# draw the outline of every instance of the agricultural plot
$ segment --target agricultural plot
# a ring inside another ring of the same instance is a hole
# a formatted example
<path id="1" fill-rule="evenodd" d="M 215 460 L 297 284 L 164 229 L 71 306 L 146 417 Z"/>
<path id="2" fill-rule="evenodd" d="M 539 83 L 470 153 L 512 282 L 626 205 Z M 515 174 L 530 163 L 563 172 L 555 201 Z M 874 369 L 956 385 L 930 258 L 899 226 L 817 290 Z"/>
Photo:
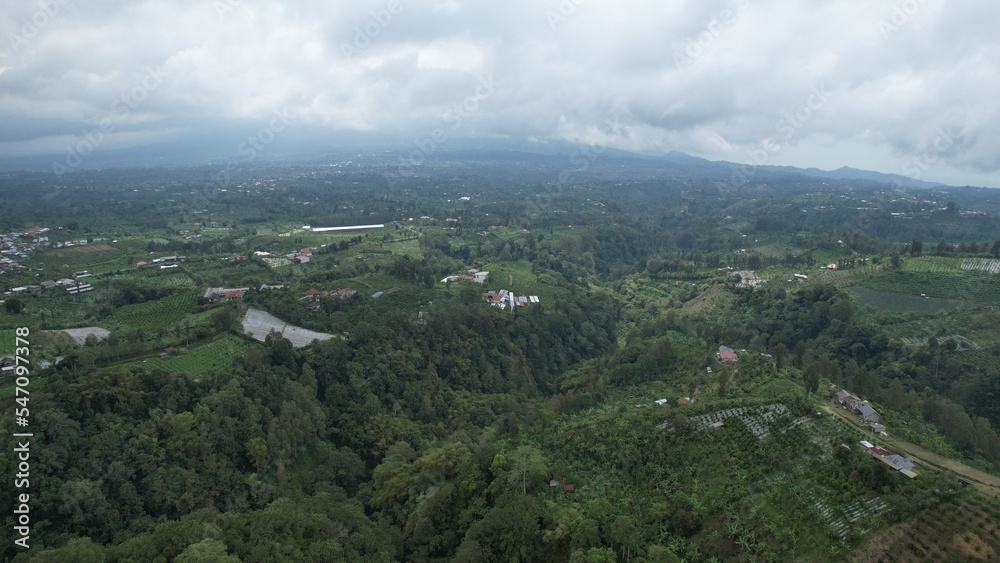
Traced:
<path id="1" fill-rule="evenodd" d="M 901 263 L 901 270 L 911 272 L 933 272 L 937 273 L 952 272 L 958 272 L 962 270 L 961 266 L 962 260 L 958 258 L 939 256 L 917 256 L 919 257 L 904 258 Z"/>
<path id="2" fill-rule="evenodd" d="M 12 354 L 14 353 L 16 338 L 15 329 L 0 329 L 0 356 Z"/>
<path id="3" fill-rule="evenodd" d="M 384 246 L 395 254 L 408 256 L 414 259 L 419 259 L 423 256 L 420 248 L 418 239 L 407 240 L 387 243 Z"/>
<path id="4" fill-rule="evenodd" d="M 859 284 L 876 291 L 962 300 L 970 303 L 1000 305 L 1000 277 L 981 271 L 963 271 L 956 266 L 944 265 L 939 271 L 914 269 L 888 272 Z"/>
<path id="5" fill-rule="evenodd" d="M 490 272 L 490 280 L 484 286 L 484 290 L 507 289 L 521 295 L 537 295 L 541 298 L 543 303 L 550 303 L 555 299 L 564 294 L 566 290 L 543 282 L 536 274 L 531 271 L 531 263 L 524 261 L 504 262 L 489 263 L 478 269 Z"/>
<path id="6" fill-rule="evenodd" d="M 754 434 L 758 439 L 765 439 L 770 433 L 770 425 L 774 420 L 788 412 L 787 407 L 781 403 L 759 407 L 738 407 L 703 415 L 692 417 L 689 422 L 698 430 L 704 430 L 710 428 L 719 423 L 725 424 L 729 420 L 735 418 L 744 424 L 750 432 Z M 780 430 L 782 433 L 807 421 L 808 417 L 794 421 Z M 664 422 L 656 427 L 660 429 L 674 430 L 672 423 Z"/>
<path id="7" fill-rule="evenodd" d="M 223 338 L 191 350 L 187 351 L 182 350 L 179 354 L 150 358 L 142 362 L 135 362 L 134 365 L 140 365 L 150 368 L 160 368 L 177 373 L 185 373 L 194 377 L 201 377 L 213 374 L 223 374 L 231 370 L 233 363 L 237 358 L 242 357 L 251 344 L 245 340 L 236 336 L 228 335 Z"/>
<path id="8" fill-rule="evenodd" d="M 877 270 L 875 266 L 871 265 L 867 265 L 841 270 L 813 270 L 806 272 L 809 276 L 809 281 L 813 283 L 818 283 L 831 284 L 840 287 L 848 287 L 873 278 L 877 275 Z"/>
<path id="9" fill-rule="evenodd" d="M 48 249 L 37 252 L 31 257 L 35 262 L 35 267 L 41 267 L 45 277 L 61 277 L 78 270 L 87 270 L 95 274 L 122 269 L 128 265 L 124 253 L 111 246 L 100 244 L 60 249 Z"/>
<path id="10" fill-rule="evenodd" d="M 924 512 L 917 518 L 897 525 L 878 533 L 851 555 L 850 561 L 916 562 L 932 560 L 939 561 L 980 561 L 995 560 L 1000 547 L 1000 524 L 996 518 L 1000 513 L 1000 502 L 979 495 L 944 504 Z"/>
<path id="11" fill-rule="evenodd" d="M 963 270 L 969 270 L 982 271 L 994 274 L 1000 274 L 1000 260 L 978 259 L 967 259 L 962 262 L 960 268 Z"/>
<path id="12" fill-rule="evenodd" d="M 780 243 L 776 242 L 754 247 L 753 250 L 759 254 L 765 257 L 778 259 L 782 259 L 789 255 L 798 257 L 808 251 L 807 249 L 796 247 L 786 243 Z"/>
<path id="13" fill-rule="evenodd" d="M 842 540 L 846 540 L 850 531 L 850 526 L 867 516 L 876 516 L 887 510 L 889 506 L 886 501 L 878 497 L 853 502 L 842 511 L 833 509 L 822 499 L 815 500 L 814 505 L 819 515 Z"/>
<path id="14" fill-rule="evenodd" d="M 149 331 L 168 326 L 181 320 L 191 312 L 197 304 L 200 296 L 194 292 L 185 292 L 172 295 L 159 300 L 124 306 L 115 310 L 107 320 L 108 325 L 122 331 L 137 330 L 144 330 Z"/>
<path id="15" fill-rule="evenodd" d="M 334 337 L 330 334 L 317 332 L 289 324 L 266 312 L 250 308 L 242 321 L 243 331 L 253 339 L 263 342 L 272 331 L 281 335 L 291 341 L 294 347 L 306 347 L 314 340 L 327 340 Z"/>
<path id="16" fill-rule="evenodd" d="M 898 313 L 909 313 L 921 315 L 935 315 L 955 312 L 972 308 L 969 304 L 960 300 L 931 297 L 923 297 L 909 294 L 879 291 L 860 286 L 855 286 L 848 289 L 860 305 L 886 311 Z"/>

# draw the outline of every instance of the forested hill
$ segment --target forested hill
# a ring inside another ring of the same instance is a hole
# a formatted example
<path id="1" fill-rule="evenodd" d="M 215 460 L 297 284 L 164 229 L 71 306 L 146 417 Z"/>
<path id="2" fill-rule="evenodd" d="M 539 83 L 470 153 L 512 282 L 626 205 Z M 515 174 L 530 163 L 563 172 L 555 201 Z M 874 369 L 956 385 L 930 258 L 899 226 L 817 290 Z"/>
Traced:
<path id="1" fill-rule="evenodd" d="M 909 189 L 867 180 L 757 172 L 752 182 L 736 185 L 713 165 L 674 154 L 667 168 L 603 153 L 582 166 L 556 157 L 440 158 L 403 175 L 389 156 L 319 163 L 261 163 L 223 178 L 217 168 L 79 171 L 54 184 L 38 174 L 9 174 L 0 183 L 5 252 L 0 355 L 15 354 L 15 328 L 30 329 L 31 384 L 0 379 L 4 430 L 13 434 L 16 408 L 30 408 L 30 488 L 2 492 L 4 561 L 534 561 L 959 560 L 1000 553 L 1000 503 L 934 465 L 918 463 L 912 480 L 859 445 L 863 439 L 890 450 L 903 440 L 992 473 L 1000 469 L 1000 414 L 993 399 L 1000 390 L 1000 198 L 986 190 L 959 188 Z M 15 546 L 15 492 L 30 494 L 30 551 Z M 879 413 L 885 436 L 835 399 L 845 389 Z M 247 335 L 247 313 L 278 319 L 271 334 Z M 20 461 L 7 455 L 0 462 L 4 475 L 17 475 Z M 308 343 L 293 338 L 307 330 L 324 338 Z"/>

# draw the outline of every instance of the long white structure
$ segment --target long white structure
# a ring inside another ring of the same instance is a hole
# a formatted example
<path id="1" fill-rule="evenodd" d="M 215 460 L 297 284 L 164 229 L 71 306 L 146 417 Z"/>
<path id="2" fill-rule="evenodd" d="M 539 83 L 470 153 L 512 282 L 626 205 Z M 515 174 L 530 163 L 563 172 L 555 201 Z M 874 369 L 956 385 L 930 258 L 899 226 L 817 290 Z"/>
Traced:
<path id="1" fill-rule="evenodd" d="M 384 227 L 384 224 L 379 224 L 375 225 L 364 225 L 352 226 L 334 227 L 312 228 L 312 232 L 326 232 L 349 231 L 354 231 L 375 229 Z"/>

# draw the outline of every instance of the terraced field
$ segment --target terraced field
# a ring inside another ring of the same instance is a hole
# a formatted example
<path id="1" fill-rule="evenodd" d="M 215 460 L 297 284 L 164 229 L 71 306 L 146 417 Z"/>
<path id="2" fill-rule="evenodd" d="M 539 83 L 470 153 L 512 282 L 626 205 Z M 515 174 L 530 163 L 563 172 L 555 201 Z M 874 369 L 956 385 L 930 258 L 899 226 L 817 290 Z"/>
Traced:
<path id="1" fill-rule="evenodd" d="M 161 327 L 167 326 L 180 321 L 193 311 L 200 298 L 199 292 L 191 291 L 175 294 L 159 300 L 132 305 L 128 305 L 118 308 L 104 322 L 110 327 L 123 332 L 134 330 L 154 331 Z"/>
<path id="2" fill-rule="evenodd" d="M 137 361 L 133 365 L 151 368 L 161 368 L 172 372 L 185 373 L 194 377 L 203 377 L 228 373 L 232 368 L 234 360 L 242 356 L 251 345 L 247 340 L 232 335 L 228 335 L 223 338 L 191 350 L 178 352 L 164 357 L 149 358 L 143 361 Z"/>

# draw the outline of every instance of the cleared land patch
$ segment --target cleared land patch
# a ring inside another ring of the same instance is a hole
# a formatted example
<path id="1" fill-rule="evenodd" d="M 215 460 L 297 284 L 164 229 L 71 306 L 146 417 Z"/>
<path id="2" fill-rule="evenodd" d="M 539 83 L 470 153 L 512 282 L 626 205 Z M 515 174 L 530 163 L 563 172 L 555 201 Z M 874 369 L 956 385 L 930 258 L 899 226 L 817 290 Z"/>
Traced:
<path id="1" fill-rule="evenodd" d="M 242 320 L 243 331 L 249 336 L 256 340 L 263 342 L 272 331 L 280 334 L 292 342 L 293 347 L 306 347 L 314 340 L 329 340 L 334 335 L 308 330 L 288 323 L 266 312 L 250 308 Z"/>
<path id="2" fill-rule="evenodd" d="M 98 327 L 82 327 L 84 328 L 65 329 L 61 332 L 64 332 L 70 336 L 80 345 L 84 345 L 88 336 L 92 334 L 102 341 L 110 335 L 110 331 L 106 329 Z"/>

